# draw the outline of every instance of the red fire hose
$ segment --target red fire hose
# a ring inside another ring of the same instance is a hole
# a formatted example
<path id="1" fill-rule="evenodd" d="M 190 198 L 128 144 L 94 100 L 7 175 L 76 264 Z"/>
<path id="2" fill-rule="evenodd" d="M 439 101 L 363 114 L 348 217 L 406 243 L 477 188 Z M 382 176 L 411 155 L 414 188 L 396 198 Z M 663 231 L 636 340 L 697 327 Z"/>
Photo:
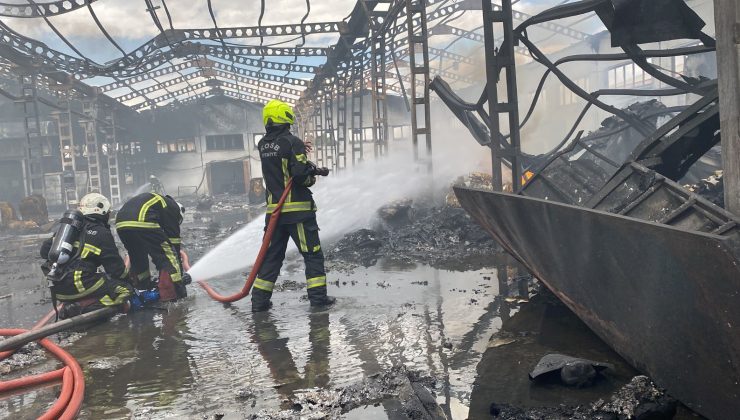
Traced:
<path id="1" fill-rule="evenodd" d="M 229 296 L 220 295 L 215 291 L 204 281 L 197 282 L 208 294 L 212 298 L 217 301 L 225 303 L 230 303 L 240 300 L 248 295 L 255 280 L 258 272 L 263 262 L 265 254 L 269 246 L 273 234 L 276 227 L 285 201 L 289 192 L 291 191 L 293 179 L 291 178 L 285 187 L 285 189 L 278 202 L 275 209 L 271 215 L 260 249 L 254 264 L 244 285 L 240 292 Z M 189 270 L 189 262 L 185 256 L 183 263 L 185 270 Z"/>
<path id="2" fill-rule="evenodd" d="M 48 351 L 64 364 L 63 368 L 47 373 L 0 382 L 0 394 L 52 384 L 62 380 L 61 392 L 57 400 L 49 410 L 39 418 L 44 420 L 61 419 L 75 419 L 79 413 L 83 401 L 85 388 L 83 372 L 78 363 L 71 355 L 49 340 L 45 338 L 38 341 L 40 345 Z M 28 331 L 23 329 L 0 329 L 0 336 L 12 336 L 24 333 Z M 48 322 L 54 315 L 53 310 L 35 325 L 32 329 L 39 328 Z M 0 352 L 0 361 L 14 354 L 14 350 Z"/>

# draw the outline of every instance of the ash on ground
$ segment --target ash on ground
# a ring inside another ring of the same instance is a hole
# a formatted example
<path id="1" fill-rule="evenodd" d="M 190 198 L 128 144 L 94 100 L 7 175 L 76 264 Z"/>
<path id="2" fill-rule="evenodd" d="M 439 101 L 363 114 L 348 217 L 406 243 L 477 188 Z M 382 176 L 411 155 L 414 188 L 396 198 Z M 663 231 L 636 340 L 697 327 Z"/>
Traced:
<path id="1" fill-rule="evenodd" d="M 285 402 L 292 408 L 284 410 L 264 410 L 250 416 L 251 419 L 337 419 L 357 408 L 380 403 L 386 400 L 392 400 L 400 403 L 400 413 L 404 418 L 415 419 L 443 419 L 448 418 L 435 400 L 434 390 L 437 382 L 432 378 L 423 376 L 416 372 L 410 371 L 405 366 L 396 366 L 388 371 L 364 379 L 357 383 L 335 390 L 319 389 L 308 390 Z"/>
<path id="2" fill-rule="evenodd" d="M 678 405 L 677 401 L 666 394 L 664 390 L 658 388 L 648 377 L 640 375 L 634 378 L 611 396 L 608 400 L 600 399 L 591 404 L 572 407 L 540 407 L 523 409 L 504 404 L 500 405 L 492 403 L 490 409 L 490 414 L 493 418 L 502 419 L 565 419 L 588 420 L 594 419 L 607 420 L 646 419 L 672 419 L 676 414 Z"/>
<path id="3" fill-rule="evenodd" d="M 698 183 L 685 185 L 684 187 L 688 190 L 708 200 L 714 204 L 724 208 L 724 192 L 723 171 L 720 170 L 705 178 L 700 179 Z"/>
<path id="4" fill-rule="evenodd" d="M 346 235 L 331 246 L 327 255 L 330 267 L 336 268 L 338 261 L 366 267 L 374 265 L 381 258 L 396 261 L 411 263 L 424 263 L 434 267 L 455 270 L 469 270 L 490 266 L 491 261 L 490 257 L 501 252 L 500 246 L 477 224 L 468 215 L 463 209 L 451 204 L 449 198 L 446 204 L 439 206 L 432 206 L 414 203 L 409 200 L 392 203 L 381 208 L 378 212 L 378 221 L 373 229 L 360 229 Z"/>

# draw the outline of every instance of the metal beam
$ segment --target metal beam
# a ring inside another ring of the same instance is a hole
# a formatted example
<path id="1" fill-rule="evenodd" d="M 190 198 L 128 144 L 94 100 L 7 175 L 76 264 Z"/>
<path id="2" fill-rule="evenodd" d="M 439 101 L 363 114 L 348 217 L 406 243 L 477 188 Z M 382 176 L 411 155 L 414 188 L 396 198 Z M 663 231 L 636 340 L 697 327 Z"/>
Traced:
<path id="1" fill-rule="evenodd" d="M 149 106 L 156 106 L 166 100 L 171 99 L 175 99 L 179 96 L 199 90 L 208 87 L 204 81 L 200 83 L 194 84 L 178 90 L 176 91 L 166 93 L 157 97 L 151 98 L 151 101 L 144 101 L 129 107 L 135 110 L 140 110 Z"/>
<path id="2" fill-rule="evenodd" d="M 512 17 L 511 0 L 503 0 L 503 9 L 499 12 L 495 12 L 487 1 L 484 1 L 482 14 L 484 23 L 485 49 L 487 83 L 486 88 L 489 115 L 488 126 L 492 140 L 490 144 L 492 160 L 492 181 L 494 190 L 502 191 L 502 168 L 501 161 L 502 157 L 508 158 L 511 163 L 513 192 L 517 192 L 521 185 L 520 146 L 518 104 L 516 78 L 516 64 L 514 54 L 513 22 Z M 506 145 L 500 130 L 500 114 L 507 114 L 509 127 L 509 143 Z M 505 84 L 507 95 L 505 103 L 499 102 L 498 95 L 498 85 L 502 69 L 505 73 Z M 503 41 L 500 48 L 496 49 L 494 27 L 499 25 L 503 27 Z"/>
<path id="3" fill-rule="evenodd" d="M 143 95 L 159 91 L 179 84 L 184 83 L 199 77 L 204 77 L 200 71 L 197 71 L 186 75 L 159 82 L 154 85 L 137 89 L 137 91 L 115 97 L 115 99 L 121 102 L 124 102 L 141 97 Z"/>
<path id="4" fill-rule="evenodd" d="M 725 208 L 736 215 L 740 215 L 740 46 L 740 7 L 736 0 L 716 0 L 714 6 L 717 38 L 717 59 L 719 78 L 720 104 L 720 117 L 722 138 L 723 176 L 725 200 Z"/>
<path id="5" fill-rule="evenodd" d="M 24 118 L 24 129 L 26 137 L 26 158 L 25 162 L 26 188 L 27 194 L 44 194 L 43 165 L 39 113 L 36 86 L 36 74 L 25 73 L 19 76 L 19 82 L 21 93 L 19 103 L 23 110 Z"/>
<path id="6" fill-rule="evenodd" d="M 408 35 L 408 53 L 410 60 L 411 120 L 413 152 L 415 160 L 420 161 L 418 146 L 420 137 L 424 139 L 425 149 L 424 160 L 430 173 L 432 169 L 432 146 L 429 84 L 430 80 L 428 37 L 425 0 L 406 0 Z M 417 86 L 417 81 L 421 81 L 423 85 L 419 90 Z M 418 18 L 419 26 L 413 23 Z M 420 55 L 421 62 L 417 61 Z"/>
<path id="7" fill-rule="evenodd" d="M 174 29 L 166 30 L 163 34 L 157 35 L 167 39 L 176 41 L 198 39 L 208 39 L 212 40 L 242 38 L 266 37 L 271 36 L 289 36 L 319 34 L 342 33 L 346 33 L 347 29 L 346 22 L 322 22 L 299 24 L 266 25 L 258 26 L 230 27 L 194 29 Z"/>
<path id="8" fill-rule="evenodd" d="M 72 96 L 72 88 L 70 83 L 63 84 L 59 83 L 56 87 L 59 93 L 59 99 L 58 103 L 65 111 L 52 111 L 52 117 L 56 120 L 60 147 L 60 154 L 62 169 L 62 185 L 64 204 L 71 204 L 79 199 L 75 180 L 76 176 L 76 153 L 74 141 L 74 132 L 72 122 L 71 104 Z"/>
<path id="9" fill-rule="evenodd" d="M 68 13 L 87 6 L 87 3 L 92 3 L 98 0 L 83 0 L 58 0 L 50 2 L 46 1 L 33 4 L 12 4 L 0 2 L 0 16 L 4 17 L 19 18 L 27 18 L 50 17 Z"/>
<path id="10" fill-rule="evenodd" d="M 131 86 L 135 84 L 151 80 L 155 78 L 182 71 L 191 68 L 199 66 L 199 60 L 192 60 L 158 69 L 151 70 L 145 74 L 135 76 L 104 85 L 100 86 L 101 92 L 107 92 L 124 87 Z"/>

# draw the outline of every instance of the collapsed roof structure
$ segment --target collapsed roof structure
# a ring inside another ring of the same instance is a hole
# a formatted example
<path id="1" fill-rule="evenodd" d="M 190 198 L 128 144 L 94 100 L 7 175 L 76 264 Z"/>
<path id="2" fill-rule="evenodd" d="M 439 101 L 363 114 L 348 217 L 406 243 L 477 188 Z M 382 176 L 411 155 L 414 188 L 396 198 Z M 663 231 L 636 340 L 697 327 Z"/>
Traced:
<path id="1" fill-rule="evenodd" d="M 438 76 L 431 86 L 479 143 L 491 148 L 495 189 L 502 186 L 502 165 L 510 168 L 514 194 L 456 188 L 462 206 L 512 254 L 615 350 L 689 406 L 712 418 L 731 418 L 740 407 L 737 366 L 740 337 L 733 328 L 740 314 L 726 298 L 740 295 L 740 218 L 678 184 L 695 163 L 721 141 L 717 79 L 674 77 L 650 62 L 650 58 L 704 53 L 715 49 L 715 40 L 701 30 L 705 23 L 681 0 L 633 1 L 587 0 L 555 7 L 535 16 L 514 28 L 506 14 L 489 14 L 491 23 L 503 20 L 504 40 L 500 49 L 488 49 L 487 86 L 477 103 L 465 102 Z M 527 123 L 545 80 L 550 74 L 587 103 L 566 136 L 550 152 L 540 155 L 522 154 L 520 148 L 520 131 Z M 624 53 L 565 56 L 553 62 L 527 36 L 528 27 L 587 13 L 596 13 L 610 31 L 612 45 L 622 49 Z M 562 63 L 623 59 L 631 59 L 637 68 L 668 86 L 660 89 L 608 89 L 588 92 L 558 68 Z M 513 45 L 521 43 L 546 70 L 526 116 L 519 122 Z M 606 95 L 665 96 L 692 94 L 693 104 L 670 108 L 653 101 L 620 109 L 601 100 Z M 575 132 L 583 116 L 593 106 L 612 114 L 595 133 Z M 698 45 L 673 49 L 643 50 L 639 45 L 678 38 L 696 39 Z M 498 121 L 504 114 L 508 119 L 508 133 L 503 134 Z M 504 102 L 497 98 L 502 84 L 506 91 Z M 710 381 L 715 384 L 710 391 L 706 385 Z"/>

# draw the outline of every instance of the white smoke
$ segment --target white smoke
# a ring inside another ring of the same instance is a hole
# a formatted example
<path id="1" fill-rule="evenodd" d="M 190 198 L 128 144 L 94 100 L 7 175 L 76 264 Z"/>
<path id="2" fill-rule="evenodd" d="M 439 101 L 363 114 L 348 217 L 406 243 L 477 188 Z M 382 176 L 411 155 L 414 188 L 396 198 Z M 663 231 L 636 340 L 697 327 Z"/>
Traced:
<path id="1" fill-rule="evenodd" d="M 409 152 L 394 147 L 389 156 L 376 160 L 370 160 L 341 172 L 319 180 L 313 190 L 318 209 L 317 217 L 321 232 L 322 241 L 330 240 L 355 230 L 371 226 L 377 211 L 383 205 L 396 200 L 429 195 L 430 190 L 446 188 L 455 177 L 469 172 L 478 162 L 472 159 L 454 162 L 440 153 L 435 162 L 433 176 L 428 173 L 425 166 L 414 162 Z M 252 265 L 261 244 L 264 222 L 260 216 L 223 241 L 194 264 L 189 272 L 197 281 L 245 270 Z"/>

